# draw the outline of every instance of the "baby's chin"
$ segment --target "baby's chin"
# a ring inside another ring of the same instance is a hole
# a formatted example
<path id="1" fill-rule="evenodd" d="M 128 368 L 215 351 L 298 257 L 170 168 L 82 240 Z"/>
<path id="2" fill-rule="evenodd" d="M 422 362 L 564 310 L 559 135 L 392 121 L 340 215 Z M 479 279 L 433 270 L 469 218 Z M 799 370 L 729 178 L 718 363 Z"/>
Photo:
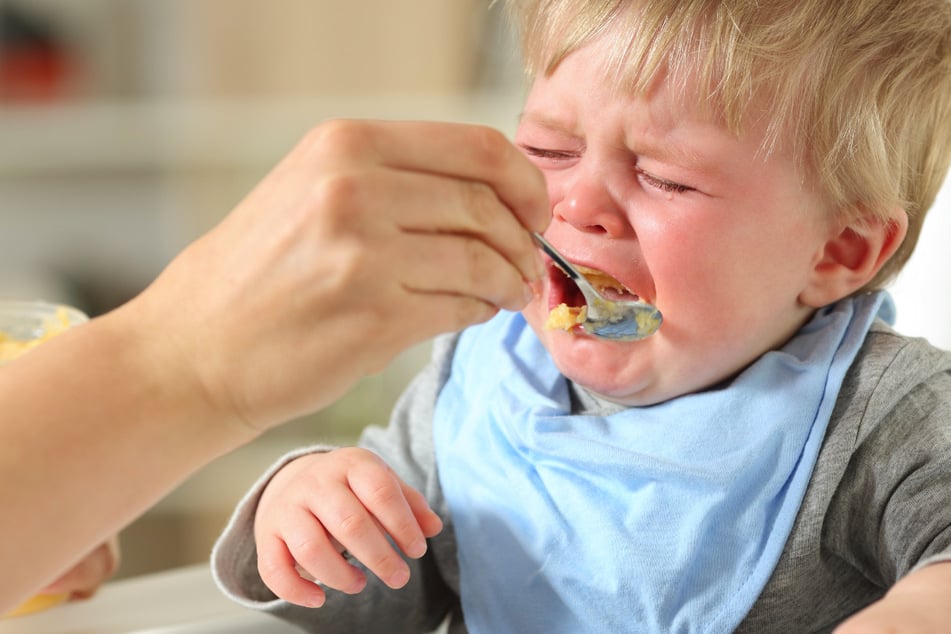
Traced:
<path id="1" fill-rule="evenodd" d="M 623 405 L 643 405 L 652 404 L 652 400 L 643 388 L 651 382 L 643 375 L 647 368 L 630 364 L 635 358 L 626 344 L 598 339 L 583 334 L 545 327 L 549 312 L 545 309 L 532 311 L 527 308 L 523 312 L 529 324 L 551 355 L 558 370 L 572 381 L 600 398 Z"/>
<path id="2" fill-rule="evenodd" d="M 600 399 L 627 406 L 639 406 L 655 404 L 656 399 L 651 399 L 644 389 L 640 389 L 632 382 L 619 383 L 615 376 L 598 375 L 597 372 L 587 368 L 579 371 L 572 371 L 572 368 L 563 368 L 562 373 L 574 383 Z"/>

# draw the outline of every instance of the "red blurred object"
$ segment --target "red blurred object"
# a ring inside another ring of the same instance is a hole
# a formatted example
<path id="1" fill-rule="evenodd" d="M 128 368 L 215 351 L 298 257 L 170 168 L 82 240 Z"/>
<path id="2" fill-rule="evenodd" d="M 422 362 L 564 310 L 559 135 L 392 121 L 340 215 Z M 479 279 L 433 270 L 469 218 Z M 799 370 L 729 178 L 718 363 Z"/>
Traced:
<path id="1" fill-rule="evenodd" d="M 0 6 L 0 101 L 13 102 L 36 101 L 48 101 L 63 97 L 73 71 L 71 58 L 50 20 L 30 12 L 10 2 L 3 2 Z"/>
<path id="2" fill-rule="evenodd" d="M 69 74 L 67 58 L 59 51 L 47 49 L 25 49 L 21 50 L 4 51 L 0 57 L 0 100 L 9 101 L 48 101 L 63 96 L 65 83 Z"/>

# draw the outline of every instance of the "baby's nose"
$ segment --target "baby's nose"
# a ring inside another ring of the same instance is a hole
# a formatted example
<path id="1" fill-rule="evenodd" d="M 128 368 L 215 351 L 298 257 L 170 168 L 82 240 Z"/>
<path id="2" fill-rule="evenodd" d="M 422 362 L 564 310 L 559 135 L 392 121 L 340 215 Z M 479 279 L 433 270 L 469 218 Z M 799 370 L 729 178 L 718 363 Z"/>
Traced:
<path id="1" fill-rule="evenodd" d="M 565 191 L 562 200 L 555 205 L 553 212 L 554 218 L 564 220 L 580 231 L 591 233 L 602 233 L 614 238 L 628 237 L 633 230 L 628 220 L 625 210 L 604 182 L 592 177 L 576 179 Z"/>

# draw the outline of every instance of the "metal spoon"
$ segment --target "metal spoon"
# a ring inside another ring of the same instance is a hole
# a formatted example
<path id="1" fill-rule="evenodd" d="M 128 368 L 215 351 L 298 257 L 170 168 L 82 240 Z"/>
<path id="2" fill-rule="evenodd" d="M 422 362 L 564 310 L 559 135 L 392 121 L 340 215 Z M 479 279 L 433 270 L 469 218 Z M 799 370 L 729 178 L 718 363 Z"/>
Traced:
<path id="1" fill-rule="evenodd" d="M 618 341 L 632 341 L 645 338 L 655 333 L 662 323 L 662 315 L 656 307 L 647 303 L 638 301 L 614 301 L 603 297 L 576 268 L 559 253 L 546 239 L 536 232 L 532 234 L 536 241 L 545 252 L 577 285 L 587 302 L 586 316 L 581 325 L 585 332 L 596 337 Z"/>

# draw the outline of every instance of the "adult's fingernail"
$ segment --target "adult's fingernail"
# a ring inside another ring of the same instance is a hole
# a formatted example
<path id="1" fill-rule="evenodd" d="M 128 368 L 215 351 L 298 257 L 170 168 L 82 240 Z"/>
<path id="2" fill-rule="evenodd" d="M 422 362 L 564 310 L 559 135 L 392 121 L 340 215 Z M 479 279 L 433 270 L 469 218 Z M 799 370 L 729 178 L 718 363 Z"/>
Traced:
<path id="1" fill-rule="evenodd" d="M 315 608 L 319 608 L 324 605 L 326 600 L 326 596 L 322 593 L 318 595 L 312 595 L 307 597 L 306 601 L 308 607 Z"/>
<path id="2" fill-rule="evenodd" d="M 389 578 L 388 585 L 392 588 L 403 588 L 409 580 L 410 574 L 407 567 L 404 567 L 393 573 Z"/>
<path id="3" fill-rule="evenodd" d="M 421 557 L 426 553 L 427 547 L 427 543 L 425 539 L 417 539 L 408 546 L 406 551 L 406 555 L 412 558 L 417 559 Z"/>
<path id="4" fill-rule="evenodd" d="M 367 585 L 367 581 L 366 576 L 362 574 L 344 591 L 348 594 L 357 594 L 363 591 Z"/>

